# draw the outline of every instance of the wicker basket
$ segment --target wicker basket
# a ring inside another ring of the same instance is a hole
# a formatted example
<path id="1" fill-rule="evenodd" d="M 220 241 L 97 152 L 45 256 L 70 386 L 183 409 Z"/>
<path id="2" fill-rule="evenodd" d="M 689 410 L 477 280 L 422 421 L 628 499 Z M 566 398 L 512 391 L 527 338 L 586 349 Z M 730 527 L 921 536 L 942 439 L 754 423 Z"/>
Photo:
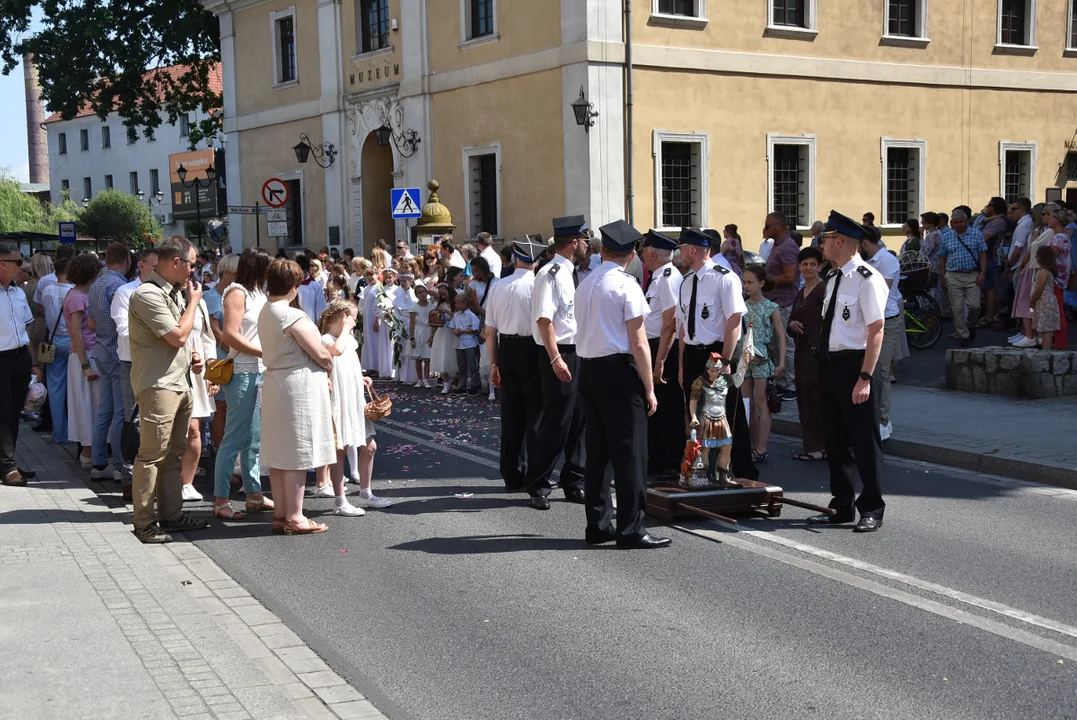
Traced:
<path id="1" fill-rule="evenodd" d="M 391 414 L 392 408 L 392 400 L 387 396 L 379 396 L 374 387 L 368 387 L 367 390 L 371 397 L 365 406 L 364 414 L 367 419 L 373 422 L 381 419 Z"/>

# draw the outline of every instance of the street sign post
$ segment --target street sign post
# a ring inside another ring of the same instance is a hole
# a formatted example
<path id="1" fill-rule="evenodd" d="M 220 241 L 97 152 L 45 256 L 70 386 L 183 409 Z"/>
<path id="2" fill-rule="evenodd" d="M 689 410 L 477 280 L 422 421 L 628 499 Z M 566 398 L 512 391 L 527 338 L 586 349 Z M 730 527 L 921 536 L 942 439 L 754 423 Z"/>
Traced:
<path id="1" fill-rule="evenodd" d="M 282 207 L 290 200 L 290 195 L 288 186 L 284 181 L 277 178 L 269 178 L 263 185 L 261 194 L 263 199 L 269 207 L 278 208 Z"/>
<path id="2" fill-rule="evenodd" d="M 76 231 L 76 222 L 59 222 L 59 239 L 60 243 L 67 244 L 75 243 L 77 234 Z"/>
<path id="3" fill-rule="evenodd" d="M 288 236 L 288 226 L 287 222 L 267 222 L 269 236 L 274 237 L 284 237 Z"/>
<path id="4" fill-rule="evenodd" d="M 267 222 L 279 223 L 280 222 L 287 222 L 287 210 L 278 210 L 274 209 L 272 210 L 268 210 L 267 215 Z"/>
<path id="5" fill-rule="evenodd" d="M 420 188 L 391 188 L 391 195 L 392 217 L 395 219 L 416 219 L 422 216 L 420 200 Z"/>
<path id="6" fill-rule="evenodd" d="M 254 206 L 227 206 L 227 214 L 253 215 L 258 214 L 263 214 L 267 212 L 268 208 L 256 205 Z"/>

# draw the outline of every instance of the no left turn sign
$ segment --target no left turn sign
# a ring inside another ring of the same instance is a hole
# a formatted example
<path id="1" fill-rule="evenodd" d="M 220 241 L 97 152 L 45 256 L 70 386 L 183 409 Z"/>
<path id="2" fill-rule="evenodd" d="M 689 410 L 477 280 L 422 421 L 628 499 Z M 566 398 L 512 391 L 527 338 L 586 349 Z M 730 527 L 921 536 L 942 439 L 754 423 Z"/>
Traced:
<path id="1" fill-rule="evenodd" d="M 270 178 L 263 184 L 262 191 L 262 197 L 266 204 L 271 207 L 278 208 L 283 207 L 288 201 L 290 197 L 288 185 L 284 181 L 277 178 Z"/>

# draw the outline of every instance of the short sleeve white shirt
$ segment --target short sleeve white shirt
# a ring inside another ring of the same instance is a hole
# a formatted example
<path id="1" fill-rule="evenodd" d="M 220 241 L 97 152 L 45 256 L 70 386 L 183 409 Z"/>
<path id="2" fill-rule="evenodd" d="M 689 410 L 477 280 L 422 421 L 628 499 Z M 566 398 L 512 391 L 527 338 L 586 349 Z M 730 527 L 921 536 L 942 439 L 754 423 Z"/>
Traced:
<path id="1" fill-rule="evenodd" d="M 648 339 L 660 337 L 663 324 L 663 316 L 666 311 L 677 306 L 679 290 L 683 280 L 683 276 L 670 262 L 655 270 L 645 295 L 650 310 L 644 324 Z"/>
<path id="2" fill-rule="evenodd" d="M 29 339 L 26 327 L 33 319 L 24 291 L 17 287 L 7 286 L 0 288 L 0 351 L 14 350 L 29 345 Z"/>
<path id="3" fill-rule="evenodd" d="M 75 286 L 71 284 L 54 282 L 41 296 L 39 303 L 44 307 L 46 325 L 49 335 L 53 334 L 55 326 L 55 336 L 69 336 L 63 315 L 62 306 L 67 294 Z M 126 318 L 124 328 L 126 333 Z M 119 330 L 119 322 L 116 329 Z"/>
<path id="4" fill-rule="evenodd" d="M 902 297 L 899 287 L 900 273 L 900 261 L 888 251 L 881 249 L 867 262 L 882 275 L 884 281 L 893 281 L 888 291 L 885 311 L 885 318 L 892 318 L 900 313 L 900 301 Z"/>
<path id="5" fill-rule="evenodd" d="M 708 345 L 724 341 L 727 318 L 737 314 L 744 315 L 747 311 L 740 279 L 735 273 L 717 265 L 712 259 L 708 259 L 697 273 L 691 272 L 685 275 L 679 289 L 677 319 L 684 332 L 684 343 L 692 345 Z M 688 330 L 688 317 L 690 312 L 693 287 L 696 287 L 695 334 L 690 336 Z"/>
<path id="6" fill-rule="evenodd" d="M 557 344 L 575 344 L 577 340 L 577 329 L 574 308 L 575 285 L 573 279 L 574 264 L 561 255 L 554 255 L 553 259 L 538 272 L 535 279 L 532 300 L 532 335 L 538 345 L 544 345 L 536 323 L 541 317 L 552 321 Z"/>
<path id="7" fill-rule="evenodd" d="M 833 352 L 848 350 L 865 350 L 867 342 L 867 326 L 884 318 L 887 295 L 887 288 L 881 274 L 872 268 L 857 255 L 828 280 L 822 316 L 825 318 L 838 276 L 841 275 L 841 282 L 837 289 L 836 306 L 832 325 L 828 351 Z"/>
<path id="8" fill-rule="evenodd" d="M 532 270 L 524 268 L 515 270 L 512 275 L 493 284 L 489 292 L 485 306 L 485 322 L 488 327 L 494 327 L 501 335 L 533 336 L 531 315 L 532 309 L 532 293 L 536 274 Z"/>
<path id="9" fill-rule="evenodd" d="M 642 290 L 634 278 L 613 262 L 603 262 L 598 269 L 594 270 L 575 292 L 575 304 L 578 309 L 579 319 L 577 354 L 582 358 L 597 358 L 630 353 L 631 349 L 627 326 L 628 321 L 642 317 L 646 320 L 649 310 Z"/>
<path id="10" fill-rule="evenodd" d="M 110 308 L 110 314 L 116 327 L 117 335 L 117 354 L 120 361 L 131 362 L 131 357 L 129 327 L 129 314 L 130 300 L 133 293 L 142 283 L 140 277 L 122 286 L 115 291 Z"/>
<path id="11" fill-rule="evenodd" d="M 487 262 L 489 266 L 491 274 L 494 278 L 499 278 L 502 270 L 502 263 L 500 255 L 494 250 L 492 246 L 489 246 L 480 253 L 480 257 L 484 258 Z"/>

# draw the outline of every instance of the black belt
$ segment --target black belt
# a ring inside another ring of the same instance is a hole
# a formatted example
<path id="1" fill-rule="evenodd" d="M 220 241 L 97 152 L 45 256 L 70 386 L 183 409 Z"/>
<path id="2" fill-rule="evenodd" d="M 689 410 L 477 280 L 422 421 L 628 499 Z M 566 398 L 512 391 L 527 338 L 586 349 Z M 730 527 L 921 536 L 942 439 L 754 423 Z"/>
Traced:
<path id="1" fill-rule="evenodd" d="M 830 351 L 825 355 L 819 358 L 821 361 L 834 360 L 857 357 L 862 358 L 866 352 L 865 350 L 841 350 L 837 351 Z"/>
<path id="2" fill-rule="evenodd" d="M 594 358 L 580 358 L 583 363 L 601 363 L 624 362 L 630 362 L 634 360 L 633 356 L 630 354 L 616 354 Z"/>
<path id="3" fill-rule="evenodd" d="M 521 341 L 525 340 L 533 342 L 533 336 L 529 335 L 500 334 L 500 340 L 510 340 Z"/>
<path id="4" fill-rule="evenodd" d="M 5 356 L 11 354 L 18 354 L 24 352 L 29 352 L 28 346 L 21 346 L 15 349 L 0 351 L 0 356 Z"/>
<path id="5" fill-rule="evenodd" d="M 721 352 L 724 342 L 715 342 L 705 345 L 701 345 L 685 343 L 685 348 L 693 348 L 708 352 Z"/>
<path id="6" fill-rule="evenodd" d="M 557 348 L 560 353 L 576 353 L 576 344 L 558 344 Z"/>

